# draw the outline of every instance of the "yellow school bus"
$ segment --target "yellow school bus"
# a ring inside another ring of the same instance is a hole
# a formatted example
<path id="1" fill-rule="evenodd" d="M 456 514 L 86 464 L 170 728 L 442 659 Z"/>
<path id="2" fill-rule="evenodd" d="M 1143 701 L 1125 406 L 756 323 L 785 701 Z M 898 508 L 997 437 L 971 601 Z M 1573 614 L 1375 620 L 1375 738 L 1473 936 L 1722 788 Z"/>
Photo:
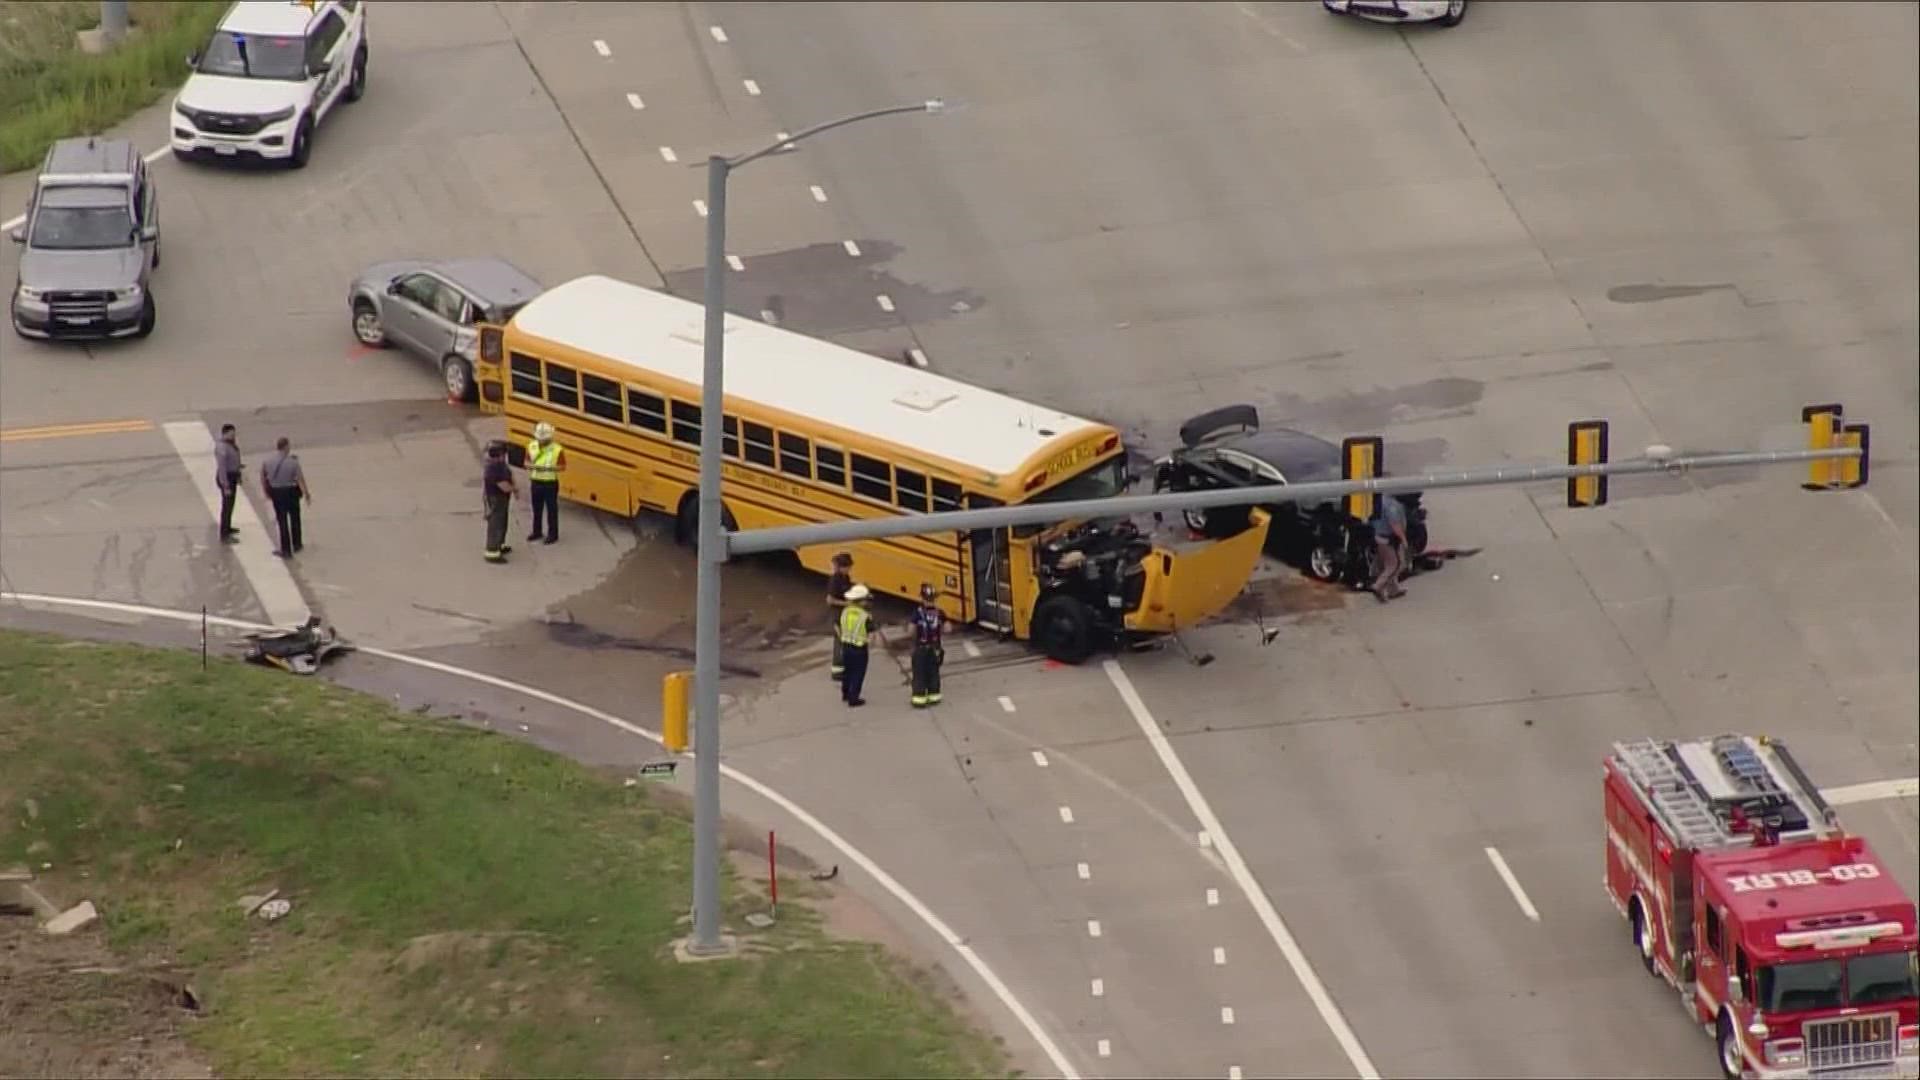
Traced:
<path id="1" fill-rule="evenodd" d="M 726 322 L 723 504 L 725 528 L 743 530 L 1118 495 L 1128 486 L 1125 449 L 1115 428 L 732 314 Z M 696 544 L 704 317 L 702 305 L 606 277 L 586 276 L 552 288 L 519 310 L 504 327 L 483 327 L 476 375 L 483 412 L 505 415 L 511 446 L 524 446 L 537 422 L 551 423 L 567 453 L 561 497 L 623 517 L 646 513 L 670 515 L 681 543 Z M 1155 543 L 1123 519 L 903 536 L 798 549 L 801 565 L 825 575 L 837 550 L 855 556 L 854 578 L 876 591 L 912 599 L 930 582 L 947 617 L 1035 643 L 1054 659 L 1077 664 L 1102 646 L 1190 627 L 1222 611 L 1247 582 L 1265 539 L 1268 519 L 1257 511 L 1244 533 L 1208 543 Z"/>

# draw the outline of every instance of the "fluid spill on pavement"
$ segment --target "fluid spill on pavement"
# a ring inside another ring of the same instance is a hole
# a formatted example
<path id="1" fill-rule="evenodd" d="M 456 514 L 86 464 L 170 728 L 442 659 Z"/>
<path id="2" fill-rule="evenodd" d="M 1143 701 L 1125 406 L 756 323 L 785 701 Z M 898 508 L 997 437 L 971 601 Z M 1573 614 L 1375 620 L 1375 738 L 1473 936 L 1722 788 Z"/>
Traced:
<path id="1" fill-rule="evenodd" d="M 879 240 L 859 240 L 860 256 L 850 256 L 839 241 L 747 256 L 743 259 L 744 270 L 728 276 L 728 311 L 746 317 L 761 318 L 764 311 L 780 326 L 814 336 L 832 336 L 927 322 L 978 310 L 987 302 L 977 293 L 964 289 L 939 291 L 902 279 L 882 268 L 901 252 L 899 245 Z M 693 267 L 666 272 L 667 289 L 678 296 L 698 298 L 703 290 L 704 267 Z M 883 294 L 893 303 L 891 313 L 879 306 L 875 298 Z"/>
<path id="2" fill-rule="evenodd" d="M 1607 296 L 1611 302 L 1625 304 L 1650 303 L 1698 296 L 1709 292 L 1735 290 L 1733 283 L 1711 283 L 1700 285 L 1679 285 L 1633 284 L 1618 286 L 1608 289 Z"/>

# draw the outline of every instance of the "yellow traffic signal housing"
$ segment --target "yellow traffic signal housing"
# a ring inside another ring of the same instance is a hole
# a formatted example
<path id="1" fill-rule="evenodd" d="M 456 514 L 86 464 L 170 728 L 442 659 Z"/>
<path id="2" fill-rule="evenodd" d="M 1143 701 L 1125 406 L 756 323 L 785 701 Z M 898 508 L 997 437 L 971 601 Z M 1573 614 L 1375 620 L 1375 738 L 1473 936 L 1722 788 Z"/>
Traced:
<path id="1" fill-rule="evenodd" d="M 1844 424 L 1839 435 L 1839 445 L 1858 449 L 1860 453 L 1857 458 L 1839 460 L 1831 463 L 1837 475 L 1839 486 L 1847 488 L 1859 488 L 1868 482 L 1870 447 L 1869 425 L 1862 422 Z"/>
<path id="2" fill-rule="evenodd" d="M 1568 424 L 1568 466 L 1603 465 L 1609 461 L 1609 423 L 1603 420 L 1585 420 Z M 1568 477 L 1566 484 L 1566 500 L 1569 507 L 1580 508 L 1606 505 L 1609 495 L 1609 479 L 1604 475 Z"/>
<path id="3" fill-rule="evenodd" d="M 1838 446 L 1843 414 L 1842 404 L 1807 405 L 1802 411 L 1802 421 L 1809 426 L 1808 448 L 1812 450 L 1826 450 Z M 1833 459 L 1821 459 L 1809 462 L 1809 476 L 1803 487 L 1809 490 L 1827 490 L 1836 486 L 1841 475 L 1841 462 Z"/>
<path id="4" fill-rule="evenodd" d="M 1383 467 L 1384 440 L 1378 436 L 1348 437 L 1342 443 L 1342 479 L 1347 480 L 1361 480 L 1378 478 Z M 1376 496 L 1373 492 L 1354 492 L 1345 496 L 1347 514 L 1359 520 L 1369 520 L 1373 514 Z"/>

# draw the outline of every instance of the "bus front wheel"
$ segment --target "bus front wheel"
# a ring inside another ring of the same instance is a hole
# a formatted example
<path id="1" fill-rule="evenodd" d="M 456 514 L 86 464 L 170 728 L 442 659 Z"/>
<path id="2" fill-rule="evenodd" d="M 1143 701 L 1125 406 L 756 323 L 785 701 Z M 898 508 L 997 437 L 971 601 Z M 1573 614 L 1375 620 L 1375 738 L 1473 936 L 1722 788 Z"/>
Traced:
<path id="1" fill-rule="evenodd" d="M 675 541 L 681 545 L 697 549 L 699 533 L 699 494 L 697 490 L 689 490 L 680 501 L 675 520 Z M 722 529 L 736 532 L 738 527 L 731 513 L 722 504 Z"/>
<path id="2" fill-rule="evenodd" d="M 1078 665 L 1089 658 L 1094 650 L 1095 640 L 1092 612 L 1085 603 L 1069 595 L 1057 594 L 1044 598 L 1036 607 L 1031 622 L 1031 638 L 1049 658 L 1061 663 Z"/>

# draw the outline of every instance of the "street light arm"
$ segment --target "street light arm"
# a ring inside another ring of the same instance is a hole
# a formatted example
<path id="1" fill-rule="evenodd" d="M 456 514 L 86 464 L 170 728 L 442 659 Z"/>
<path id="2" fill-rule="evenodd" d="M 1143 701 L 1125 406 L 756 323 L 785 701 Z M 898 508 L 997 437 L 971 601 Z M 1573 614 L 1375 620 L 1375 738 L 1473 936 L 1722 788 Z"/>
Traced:
<path id="1" fill-rule="evenodd" d="M 885 108 L 861 113 L 818 124 L 782 139 L 756 152 L 727 159 L 728 168 L 738 168 L 767 155 L 779 151 L 814 135 L 846 125 L 883 116 L 911 113 L 935 113 L 940 111 L 945 103 L 940 99 L 932 99 L 918 104 Z"/>

